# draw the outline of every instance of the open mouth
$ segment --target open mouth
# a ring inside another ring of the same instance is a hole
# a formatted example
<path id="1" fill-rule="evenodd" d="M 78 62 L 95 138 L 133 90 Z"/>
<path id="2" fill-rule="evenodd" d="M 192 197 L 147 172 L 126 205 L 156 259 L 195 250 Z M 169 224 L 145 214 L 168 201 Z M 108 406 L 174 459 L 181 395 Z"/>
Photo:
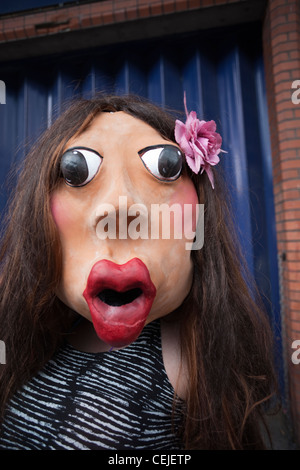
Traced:
<path id="1" fill-rule="evenodd" d="M 138 337 L 144 326 L 156 294 L 156 290 L 154 285 L 151 280 L 149 272 L 144 263 L 139 258 L 135 258 L 122 265 L 119 265 L 108 260 L 101 260 L 94 265 L 89 275 L 86 288 L 83 295 L 89 307 L 94 327 L 97 334 L 100 338 L 108 344 L 115 347 L 122 347 L 128 345 Z"/>
<path id="2" fill-rule="evenodd" d="M 98 298 L 103 302 L 108 305 L 117 307 L 131 303 L 143 293 L 142 289 L 138 288 L 134 288 L 124 292 L 119 292 L 115 290 L 111 289 L 105 289 L 98 294 Z"/>

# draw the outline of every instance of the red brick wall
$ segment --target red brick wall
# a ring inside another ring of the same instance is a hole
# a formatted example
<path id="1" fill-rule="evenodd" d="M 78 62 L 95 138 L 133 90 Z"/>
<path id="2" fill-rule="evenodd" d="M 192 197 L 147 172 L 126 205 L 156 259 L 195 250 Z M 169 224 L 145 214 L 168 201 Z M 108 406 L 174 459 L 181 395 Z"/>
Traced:
<path id="1" fill-rule="evenodd" d="M 30 12 L 5 16 L 0 21 L 0 43 L 13 40 L 29 38 L 67 31 L 111 24 L 143 18 L 202 8 L 243 2 L 243 0 L 108 0 L 78 5 L 69 5 L 59 8 L 44 8 L 40 11 Z"/>
<path id="2" fill-rule="evenodd" d="M 292 89 L 292 85 L 295 80 L 300 80 L 300 4 L 298 0 L 269 0 L 264 25 L 264 34 L 263 38 L 270 126 L 273 167 L 276 217 L 278 249 L 281 266 L 282 313 L 284 322 L 286 358 L 289 386 L 291 409 L 297 439 L 300 443 L 300 365 L 292 363 L 291 356 L 294 351 L 291 347 L 294 340 L 300 340 L 300 187 L 300 100 L 295 100 L 300 94 L 296 89 Z M 291 100 L 294 92 L 294 104 Z"/>

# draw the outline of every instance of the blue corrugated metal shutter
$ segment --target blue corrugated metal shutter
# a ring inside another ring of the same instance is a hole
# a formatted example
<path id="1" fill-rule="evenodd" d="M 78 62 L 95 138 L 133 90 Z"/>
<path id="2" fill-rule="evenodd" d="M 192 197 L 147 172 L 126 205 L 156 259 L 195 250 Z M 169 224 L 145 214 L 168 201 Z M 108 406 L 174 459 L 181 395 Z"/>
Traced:
<path id="1" fill-rule="evenodd" d="M 277 257 L 271 161 L 260 36 L 253 32 L 249 42 L 249 29 L 243 34 L 232 31 L 228 33 L 209 33 L 183 36 L 162 41 L 144 42 L 96 50 L 87 53 L 62 56 L 53 60 L 49 58 L 24 64 L 20 63 L 12 64 L 10 70 L 1 69 L 0 78 L 6 82 L 7 92 L 6 104 L 0 106 L 0 155 L 1 185 L 5 182 L 9 166 L 13 161 L 24 157 L 23 143 L 34 139 L 61 111 L 62 103 L 75 95 L 92 96 L 98 91 L 122 93 L 137 93 L 165 106 L 183 111 L 183 90 L 187 92 L 188 110 L 196 110 L 200 117 L 215 120 L 223 137 L 223 148 L 229 152 L 221 159 L 232 196 L 235 216 L 247 261 L 251 270 L 255 276 L 262 292 L 271 303 L 266 302 L 279 345 L 281 340 L 278 288 Z M 2 188 L 0 203 L 2 209 L 7 196 Z"/>

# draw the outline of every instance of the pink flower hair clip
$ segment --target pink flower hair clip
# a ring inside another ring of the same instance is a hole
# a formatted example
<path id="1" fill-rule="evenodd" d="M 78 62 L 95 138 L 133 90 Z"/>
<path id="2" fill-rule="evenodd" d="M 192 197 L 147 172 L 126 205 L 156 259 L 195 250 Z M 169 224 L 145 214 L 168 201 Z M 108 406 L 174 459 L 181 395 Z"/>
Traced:
<path id="1" fill-rule="evenodd" d="M 198 174 L 201 169 L 201 175 L 205 170 L 213 188 L 214 188 L 214 179 L 211 167 L 219 163 L 219 153 L 222 152 L 227 153 L 221 149 L 222 139 L 221 135 L 216 132 L 216 124 L 214 120 L 209 121 L 199 120 L 195 111 L 187 112 L 186 95 L 184 92 L 184 105 L 187 118 L 185 124 L 179 120 L 176 120 L 175 127 L 175 139 L 184 153 L 185 153 L 187 163 L 193 172 Z"/>

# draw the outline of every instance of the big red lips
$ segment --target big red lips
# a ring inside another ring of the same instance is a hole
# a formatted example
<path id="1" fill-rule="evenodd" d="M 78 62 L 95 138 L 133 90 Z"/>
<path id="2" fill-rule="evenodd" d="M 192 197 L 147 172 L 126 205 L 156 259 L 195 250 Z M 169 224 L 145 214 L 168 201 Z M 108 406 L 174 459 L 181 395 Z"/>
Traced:
<path id="1" fill-rule="evenodd" d="M 87 281 L 87 285 L 83 295 L 89 307 L 94 327 L 97 334 L 104 342 L 114 347 L 123 347 L 131 343 L 138 337 L 144 326 L 156 294 L 156 289 L 151 280 L 149 272 L 144 263 L 139 258 L 135 258 L 122 265 L 118 265 L 108 260 L 102 260 L 96 263 L 91 270 Z"/>

